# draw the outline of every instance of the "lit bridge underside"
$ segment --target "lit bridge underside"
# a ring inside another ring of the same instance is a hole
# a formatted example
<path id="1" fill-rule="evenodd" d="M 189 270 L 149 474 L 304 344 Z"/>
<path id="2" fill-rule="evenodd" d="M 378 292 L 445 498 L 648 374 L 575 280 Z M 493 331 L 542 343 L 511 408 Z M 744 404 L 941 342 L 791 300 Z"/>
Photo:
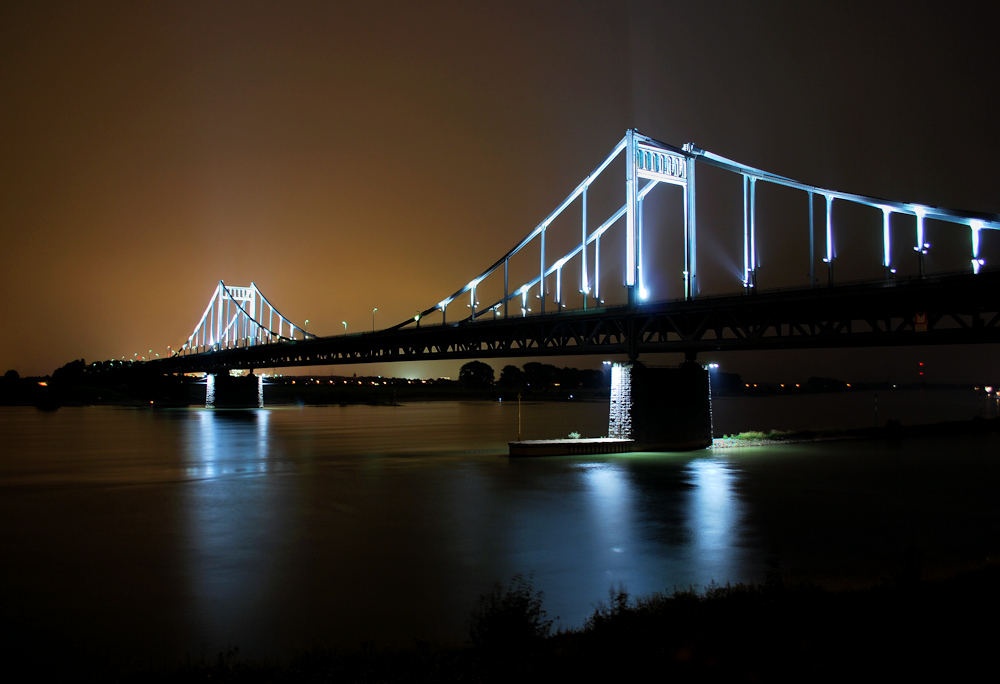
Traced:
<path id="1" fill-rule="evenodd" d="M 776 290 L 651 304 L 491 320 L 478 319 L 440 325 L 403 328 L 361 334 L 299 340 L 174 357 L 147 364 L 165 373 L 208 372 L 242 369 L 408 361 L 582 355 L 630 355 L 671 352 L 688 354 L 724 350 L 801 349 L 984 343 L 1000 343 L 1000 271 L 984 269 L 978 273 L 844 284 L 835 287 Z"/>

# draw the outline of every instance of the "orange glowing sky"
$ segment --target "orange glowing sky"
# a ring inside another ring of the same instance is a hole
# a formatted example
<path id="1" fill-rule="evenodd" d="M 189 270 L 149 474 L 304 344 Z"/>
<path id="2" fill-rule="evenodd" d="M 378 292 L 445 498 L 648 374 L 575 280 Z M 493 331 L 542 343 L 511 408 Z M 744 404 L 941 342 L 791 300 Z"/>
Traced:
<path id="1" fill-rule="evenodd" d="M 0 15 L 0 62 L 3 198 L 0 208 L 0 294 L 7 331 L 0 339 L 0 369 L 42 375 L 73 359 L 101 360 L 181 346 L 219 279 L 238 286 L 254 281 L 285 315 L 320 335 L 370 329 L 373 306 L 380 326 L 397 323 L 454 292 L 527 233 L 604 158 L 629 126 L 676 146 L 686 142 L 805 182 L 894 199 L 1000 213 L 996 28 L 1000 9 L 984 15 L 946 5 L 914 10 L 909 2 L 804 8 L 801 3 L 479 2 L 428 3 L 246 2 L 55 3 L 7 3 Z M 737 226 L 713 226 L 713 206 L 698 205 L 705 215 L 702 266 L 722 289 Z M 330 372 L 454 375 L 457 363 L 334 369 Z M 804 374 L 819 356 L 731 355 L 738 372 L 800 358 Z M 988 235 L 983 250 L 1000 264 L 1000 239 Z M 995 347 L 970 354 L 988 364 Z M 851 368 L 854 357 L 826 354 Z M 555 359 L 559 365 L 589 365 L 582 360 Z M 898 358 L 898 352 L 879 351 L 873 358 Z"/>

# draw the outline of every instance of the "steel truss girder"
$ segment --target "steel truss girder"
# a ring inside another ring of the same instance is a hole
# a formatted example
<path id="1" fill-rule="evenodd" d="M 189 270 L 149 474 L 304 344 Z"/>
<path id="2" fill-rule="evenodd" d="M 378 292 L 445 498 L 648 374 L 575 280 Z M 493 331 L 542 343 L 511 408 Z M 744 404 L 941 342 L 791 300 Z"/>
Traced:
<path id="1" fill-rule="evenodd" d="M 152 363 L 164 373 L 422 360 L 681 352 L 689 354 L 706 351 L 983 343 L 1000 343 L 1000 271 L 982 272 L 978 274 L 928 278 L 913 281 L 864 283 L 819 289 L 807 288 L 681 301 L 631 308 L 627 307 L 494 320 L 465 321 L 444 325 L 373 332 L 360 335 L 309 339 L 162 359 Z M 917 330 L 917 313 L 926 314 L 926 330 Z"/>

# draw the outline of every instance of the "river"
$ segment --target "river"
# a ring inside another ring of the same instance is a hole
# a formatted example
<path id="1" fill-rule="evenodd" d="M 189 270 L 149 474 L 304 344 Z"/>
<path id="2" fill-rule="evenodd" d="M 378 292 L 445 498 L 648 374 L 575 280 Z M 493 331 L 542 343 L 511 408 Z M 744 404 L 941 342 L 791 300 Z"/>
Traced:
<path id="1" fill-rule="evenodd" d="M 1000 552 L 1000 519 L 995 488 L 1000 476 L 1000 438 L 994 433 L 941 438 L 813 443 L 693 452 L 508 460 L 504 445 L 516 437 L 518 405 L 510 402 L 428 402 L 396 406 L 334 406 L 253 410 L 66 408 L 48 414 L 31 408 L 0 408 L 0 593 L 6 624 L 19 626 L 18 646 L 113 660 L 126 658 L 162 662 L 213 655 L 233 645 L 250 657 L 287 655 L 314 645 L 409 644 L 415 639 L 462 643 L 470 610 L 495 581 L 529 574 L 558 625 L 579 626 L 611 589 L 623 586 L 633 594 L 762 579 L 770 567 L 791 578 L 844 586 L 888 578 L 918 554 L 927 572 L 946 571 Z M 873 418 L 872 395 L 716 400 L 716 435 L 748 428 L 824 427 L 823 420 L 865 425 Z M 524 438 L 606 434 L 606 404 L 524 403 L 520 408 Z M 971 390 L 964 394 L 882 397 L 882 420 L 922 410 L 924 419 L 969 418 L 985 408 Z"/>

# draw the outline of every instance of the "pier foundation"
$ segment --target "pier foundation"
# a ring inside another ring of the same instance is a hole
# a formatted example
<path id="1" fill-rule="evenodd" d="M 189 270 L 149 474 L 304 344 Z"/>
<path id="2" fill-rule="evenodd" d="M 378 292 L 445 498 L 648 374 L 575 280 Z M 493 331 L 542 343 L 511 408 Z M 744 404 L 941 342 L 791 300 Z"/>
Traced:
<path id="1" fill-rule="evenodd" d="M 255 375 L 251 370 L 247 375 L 235 376 L 228 373 L 209 374 L 207 378 L 206 395 L 206 408 L 263 408 L 263 377 Z"/>
<path id="2" fill-rule="evenodd" d="M 636 450 L 669 451 L 700 449 L 711 446 L 713 434 L 710 377 L 709 371 L 693 361 L 688 361 L 675 368 L 648 367 L 640 363 L 617 363 L 613 365 L 609 422 L 609 437 L 635 440 Z"/>

